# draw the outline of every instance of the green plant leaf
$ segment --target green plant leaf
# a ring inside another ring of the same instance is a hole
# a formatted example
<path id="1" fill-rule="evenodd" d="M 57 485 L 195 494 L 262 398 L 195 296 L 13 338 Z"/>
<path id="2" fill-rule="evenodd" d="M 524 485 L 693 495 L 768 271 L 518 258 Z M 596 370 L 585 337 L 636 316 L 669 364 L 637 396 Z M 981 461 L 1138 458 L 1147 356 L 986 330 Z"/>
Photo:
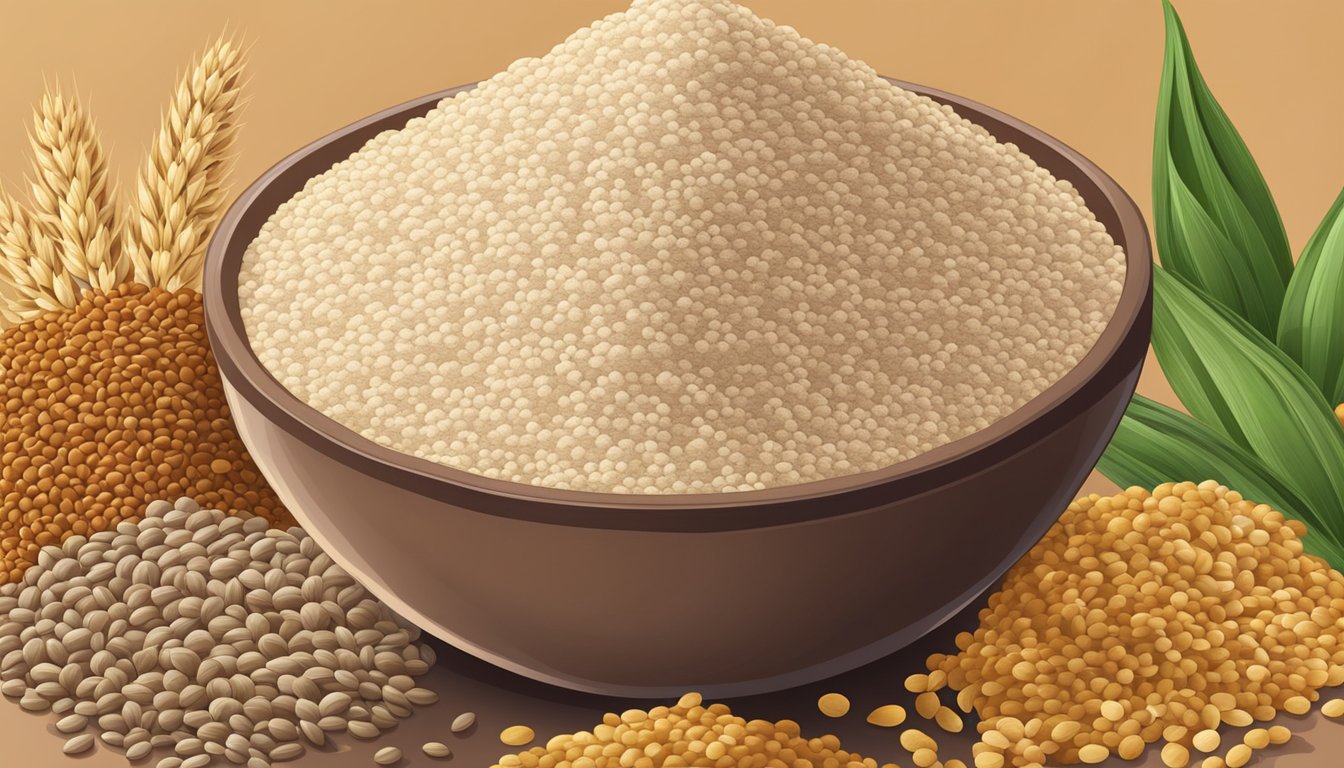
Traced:
<path id="1" fill-rule="evenodd" d="M 1321 532 L 1337 540 L 1344 529 L 1344 431 L 1315 384 L 1289 356 L 1231 311 L 1203 297 L 1197 290 L 1165 268 L 1154 267 L 1153 346 L 1168 381 L 1191 415 L 1255 456 L 1286 485 L 1293 488 L 1326 526 Z"/>
<path id="2" fill-rule="evenodd" d="M 1325 559 L 1337 568 L 1344 565 L 1344 548 L 1334 537 L 1328 521 L 1323 519 L 1287 484 L 1283 482 L 1257 458 L 1224 436 L 1185 414 L 1137 394 L 1127 409 L 1116 432 L 1097 465 L 1100 472 L 1121 487 L 1138 486 L 1150 489 L 1167 482 L 1215 480 L 1255 502 L 1267 504 L 1290 518 L 1300 520 L 1311 530 L 1304 542 L 1308 551 Z"/>
<path id="3" fill-rule="evenodd" d="M 1162 264 L 1241 316 L 1267 337 L 1274 338 L 1286 286 L 1293 270 L 1292 255 L 1281 219 L 1266 183 L 1244 142 L 1209 90 L 1197 66 L 1182 25 L 1170 2 L 1165 2 L 1166 43 L 1157 114 L 1153 172 L 1154 235 Z"/>
<path id="4" fill-rule="evenodd" d="M 1337 405 L 1344 402 L 1344 193 L 1342 191 L 1302 252 L 1286 293 L 1278 331 L 1278 343 L 1314 381 L 1330 404 Z"/>

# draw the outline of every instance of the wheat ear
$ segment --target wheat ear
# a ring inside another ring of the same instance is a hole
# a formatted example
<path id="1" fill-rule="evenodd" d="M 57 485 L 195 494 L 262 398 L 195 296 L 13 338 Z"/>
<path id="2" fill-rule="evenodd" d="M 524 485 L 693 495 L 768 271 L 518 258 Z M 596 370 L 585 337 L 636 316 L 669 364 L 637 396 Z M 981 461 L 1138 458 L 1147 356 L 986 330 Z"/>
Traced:
<path id="1" fill-rule="evenodd" d="M 67 97 L 49 87 L 34 111 L 33 124 L 29 139 L 32 150 L 32 176 L 30 183 L 33 208 L 31 219 L 44 234 L 58 245 L 59 257 L 70 275 L 85 285 L 109 291 L 128 277 L 131 264 L 122 254 L 114 195 L 105 158 L 93 120 L 81 107 L 77 99 Z"/>
<path id="2" fill-rule="evenodd" d="M 140 172 L 126 230 L 125 247 L 131 257 L 136 281 L 173 290 L 183 287 L 198 287 L 207 241 L 221 214 L 226 197 L 223 183 L 228 172 L 238 124 L 244 55 L 232 39 L 220 38 L 201 56 L 181 79 Z"/>
<path id="3" fill-rule="evenodd" d="M 38 222 L 19 203 L 6 193 L 0 192 L 0 276 L 6 283 L 12 296 L 2 312 L 9 322 L 21 322 L 45 311 L 74 307 L 79 300 L 80 290 L 66 269 L 60 254 L 60 247 Z"/>

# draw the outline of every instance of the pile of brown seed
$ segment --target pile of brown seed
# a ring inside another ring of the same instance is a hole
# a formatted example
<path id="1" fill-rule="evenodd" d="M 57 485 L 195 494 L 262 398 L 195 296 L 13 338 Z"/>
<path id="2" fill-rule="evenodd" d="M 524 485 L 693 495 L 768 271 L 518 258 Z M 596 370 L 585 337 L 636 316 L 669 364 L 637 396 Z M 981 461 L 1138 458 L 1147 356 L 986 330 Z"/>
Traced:
<path id="1" fill-rule="evenodd" d="M 259 473 L 233 428 L 214 359 L 208 348 L 200 296 L 194 291 L 169 292 L 128 284 L 110 293 L 90 293 L 72 310 L 48 313 L 0 332 L 0 395 L 4 404 L 0 459 L 0 584 L 18 580 L 43 546 L 59 544 L 69 535 L 87 536 L 140 516 L 151 499 L 186 496 L 209 508 L 252 512 L 275 524 L 290 525 L 293 521 Z"/>
<path id="2" fill-rule="evenodd" d="M 121 522 L 111 530 L 68 537 L 61 546 L 46 545 L 20 581 L 0 586 L 0 691 L 28 711 L 60 714 L 57 729 L 70 737 L 64 751 L 72 754 L 91 749 L 95 732 L 104 744 L 124 749 L 129 760 L 145 759 L 157 747 L 172 747 L 176 754 L 159 759 L 158 768 L 202 768 L 217 761 L 259 768 L 301 756 L 309 746 L 322 746 L 333 732 L 371 740 L 438 696 L 413 682 L 435 661 L 432 650 L 418 642 L 419 630 L 405 625 L 354 581 L 300 529 L 278 530 L 259 517 L 204 509 L 185 497 L 173 505 L 156 500 L 138 523 Z"/>
<path id="3" fill-rule="evenodd" d="M 1243 766 L 1253 751 L 1289 737 L 1282 727 L 1256 729 L 1220 756 L 1219 728 L 1272 720 L 1280 711 L 1305 715 L 1323 687 L 1344 684 L 1344 576 L 1302 549 L 1304 526 L 1215 483 L 1184 482 L 1147 491 L 1136 487 L 1110 498 L 1093 495 L 1073 503 L 1047 534 L 1008 574 L 1000 591 L 991 597 L 975 632 L 957 636 L 958 654 L 929 657 L 930 675 L 912 676 L 906 687 L 922 694 L 952 689 L 962 710 L 978 712 L 981 741 L 975 748 L 976 768 L 1101 762 L 1112 756 L 1136 759 L 1151 742 L 1166 741 L 1161 758 L 1172 768 L 1203 760 L 1203 765 Z"/>
<path id="4" fill-rule="evenodd" d="M 720 703 L 703 706 L 700 694 L 687 693 L 674 706 L 659 706 L 647 711 L 633 708 L 620 714 L 606 713 L 601 724 L 589 731 L 555 736 L 543 746 L 501 757 L 493 768 L 674 768 L 678 766 L 754 766 L 781 765 L 796 768 L 878 768 L 877 761 L 841 750 L 839 739 L 831 734 L 809 739 L 801 736 L 798 723 L 791 721 L 746 720 L 732 714 L 728 706 Z"/>

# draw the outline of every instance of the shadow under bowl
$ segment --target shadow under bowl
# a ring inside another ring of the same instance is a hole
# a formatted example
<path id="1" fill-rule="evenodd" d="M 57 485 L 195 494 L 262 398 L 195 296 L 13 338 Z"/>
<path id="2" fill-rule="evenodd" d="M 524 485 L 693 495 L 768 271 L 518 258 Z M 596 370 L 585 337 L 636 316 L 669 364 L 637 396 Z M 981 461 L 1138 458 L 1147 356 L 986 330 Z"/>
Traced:
<path id="1" fill-rule="evenodd" d="M 240 435 L 280 498 L 333 558 L 389 606 L 448 643 L 517 674 L 572 689 L 625 697 L 664 697 L 695 689 L 713 696 L 737 696 L 790 687 L 838 674 L 894 652 L 941 624 L 989 588 L 1055 521 L 1094 465 L 1134 391 L 1150 337 L 1151 257 L 1144 220 L 1132 200 L 1098 167 L 1059 141 L 1011 116 L 950 93 L 892 80 L 953 108 L 1073 185 L 1128 257 L 1123 291 L 1111 322 L 1079 365 L 1026 405 L 984 430 L 883 470 L 750 492 L 646 496 L 557 490 L 485 478 L 381 447 L 296 399 L 263 367 L 248 342 L 239 308 L 238 279 L 244 251 L 279 205 L 381 131 L 399 128 L 468 86 L 435 93 L 375 114 L 307 145 L 270 168 L 231 206 L 210 243 L 205 268 L 204 298 L 208 333 Z"/>

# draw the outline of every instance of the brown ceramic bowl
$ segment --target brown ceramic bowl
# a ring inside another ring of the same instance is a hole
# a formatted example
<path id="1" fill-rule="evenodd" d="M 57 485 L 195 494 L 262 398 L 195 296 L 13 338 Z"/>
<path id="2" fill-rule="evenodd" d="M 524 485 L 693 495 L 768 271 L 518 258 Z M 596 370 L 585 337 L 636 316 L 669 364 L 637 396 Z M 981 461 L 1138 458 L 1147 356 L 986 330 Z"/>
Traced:
<path id="1" fill-rule="evenodd" d="M 468 86 L 437 93 L 388 109 L 335 132 L 286 157 L 246 190 L 228 212 L 208 248 L 204 289 L 207 326 L 239 431 L 259 466 L 288 507 L 331 556 L 393 608 L 454 646 L 522 675 L 574 689 L 632 697 L 668 696 L 692 689 L 723 697 L 779 689 L 827 677 L 891 653 L 936 627 L 986 590 L 1041 536 L 1071 500 L 1106 444 L 1136 385 L 1150 335 L 1150 254 L 1145 223 L 1131 199 L 1099 168 L 1052 137 L 996 110 L 943 91 L 897 82 L 953 107 L 1072 183 L 1127 254 L 1128 270 L 1115 318 L 1079 366 L 1023 408 L 980 432 L 881 471 L 766 490 L 715 494 L 642 496 L 555 490 L 480 477 L 383 448 L 300 403 L 263 368 L 249 345 L 239 311 L 237 281 L 244 250 L 279 204 L 379 132 L 397 128 Z"/>

